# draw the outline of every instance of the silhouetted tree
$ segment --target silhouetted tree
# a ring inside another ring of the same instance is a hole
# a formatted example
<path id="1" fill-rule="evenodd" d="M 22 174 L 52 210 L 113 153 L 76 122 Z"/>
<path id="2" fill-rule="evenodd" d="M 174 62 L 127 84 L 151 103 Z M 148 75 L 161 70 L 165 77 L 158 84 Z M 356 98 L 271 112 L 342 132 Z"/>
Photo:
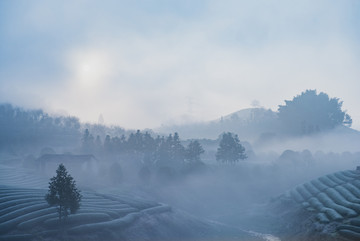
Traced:
<path id="1" fill-rule="evenodd" d="M 185 150 L 185 164 L 184 173 L 190 173 L 198 171 L 204 170 L 205 166 L 205 165 L 201 160 L 200 155 L 204 153 L 204 150 L 200 143 L 196 140 L 190 142 Z"/>
<path id="2" fill-rule="evenodd" d="M 198 162 L 200 161 L 200 155 L 204 153 L 204 150 L 200 143 L 196 140 L 195 141 L 191 141 L 188 145 L 185 151 L 186 153 L 186 159 L 189 163 Z"/>
<path id="3" fill-rule="evenodd" d="M 156 164 L 158 166 L 164 166 L 169 164 L 171 159 L 171 146 L 170 144 L 172 140 L 172 135 L 170 134 L 166 141 L 164 137 L 161 138 L 157 149 L 155 154 Z"/>
<path id="4" fill-rule="evenodd" d="M 164 137 L 160 138 L 156 138 L 155 143 L 159 143 L 154 156 L 155 162 L 157 169 L 157 175 L 171 176 L 176 174 L 180 172 L 184 166 L 185 162 L 184 163 L 185 155 L 185 149 L 181 143 L 178 133 L 174 133 L 174 135 L 170 134 L 166 139 Z"/>
<path id="5" fill-rule="evenodd" d="M 139 131 L 141 130 L 137 130 L 137 131 L 135 134 L 133 133 L 130 134 L 127 141 L 127 151 L 129 151 L 134 154 L 138 154 L 142 152 L 143 150 L 143 134 Z"/>
<path id="6" fill-rule="evenodd" d="M 285 100 L 285 105 L 279 105 L 278 114 L 280 121 L 281 121 L 286 132 L 293 134 L 309 134 L 315 132 L 331 129 L 339 125 L 351 126 L 352 120 L 350 116 L 341 110 L 342 104 L 343 102 L 336 98 L 331 98 L 326 94 L 322 92 L 317 94 L 316 90 L 306 90 L 306 91 L 295 97 L 291 101 Z"/>
<path id="7" fill-rule="evenodd" d="M 170 151 L 172 160 L 178 162 L 183 162 L 185 158 L 185 149 L 183 145 L 181 143 L 180 138 L 177 132 L 175 132 L 173 137 L 171 141 L 170 139 Z"/>
<path id="8" fill-rule="evenodd" d="M 90 133 L 88 129 L 87 128 L 84 132 L 82 139 L 82 147 L 84 151 L 89 152 L 93 150 L 94 146 L 94 137 Z"/>
<path id="9" fill-rule="evenodd" d="M 157 144 L 155 139 L 147 132 L 143 135 L 143 154 L 144 152 L 143 162 L 148 165 L 153 163 L 154 162 L 155 154 L 157 148 Z"/>
<path id="10" fill-rule="evenodd" d="M 147 132 L 143 135 L 143 150 L 145 153 L 149 153 L 153 152 L 156 148 L 156 142 L 154 138 Z"/>
<path id="11" fill-rule="evenodd" d="M 111 138 L 110 135 L 106 135 L 104 142 L 104 150 L 106 153 L 110 153 L 112 150 L 111 142 Z"/>
<path id="12" fill-rule="evenodd" d="M 58 206 L 59 220 L 61 221 L 62 217 L 67 217 L 70 211 L 71 214 L 75 213 L 80 207 L 80 202 L 82 197 L 79 190 L 77 188 L 75 182 L 72 177 L 68 174 L 66 169 L 64 165 L 61 163 L 56 171 L 56 176 L 50 179 L 48 192 L 45 197 L 45 200 L 52 206 Z"/>
<path id="13" fill-rule="evenodd" d="M 216 160 L 220 162 L 227 163 L 233 163 L 237 162 L 241 159 L 246 159 L 247 157 L 245 153 L 245 149 L 240 143 L 238 136 L 233 134 L 229 132 L 227 132 L 222 135 L 216 155 Z"/>

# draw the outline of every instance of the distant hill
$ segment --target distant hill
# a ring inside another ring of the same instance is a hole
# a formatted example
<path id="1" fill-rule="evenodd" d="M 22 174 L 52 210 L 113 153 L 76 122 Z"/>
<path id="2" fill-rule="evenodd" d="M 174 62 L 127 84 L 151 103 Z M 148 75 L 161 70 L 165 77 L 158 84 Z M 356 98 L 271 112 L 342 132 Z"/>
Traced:
<path id="1" fill-rule="evenodd" d="M 267 151 L 275 151 L 280 153 L 287 149 L 300 150 L 308 149 L 315 152 L 319 150 L 327 151 L 342 152 L 346 151 L 357 152 L 359 149 L 357 144 L 360 140 L 360 132 L 347 126 L 340 125 L 331 130 L 327 130 L 300 135 L 294 135 L 287 132 L 278 118 L 278 113 L 269 109 L 259 108 L 248 108 L 230 114 L 211 121 L 205 122 L 192 123 L 181 125 L 175 125 L 163 126 L 154 130 L 159 133 L 167 133 L 178 132 L 182 139 L 209 139 L 216 140 L 224 132 L 232 132 L 238 134 L 241 141 L 249 142 L 256 150 Z"/>
<path id="2" fill-rule="evenodd" d="M 175 125 L 163 126 L 155 130 L 157 132 L 164 133 L 177 132 L 181 133 L 182 138 L 188 139 L 193 138 L 202 138 L 217 139 L 220 134 L 224 132 L 233 132 L 239 135 L 240 139 L 253 140 L 259 137 L 263 133 L 273 132 L 277 130 L 279 126 L 276 112 L 274 112 L 270 109 L 260 108 L 248 108 L 230 114 L 211 121 L 205 122 L 192 123 L 181 125 Z"/>

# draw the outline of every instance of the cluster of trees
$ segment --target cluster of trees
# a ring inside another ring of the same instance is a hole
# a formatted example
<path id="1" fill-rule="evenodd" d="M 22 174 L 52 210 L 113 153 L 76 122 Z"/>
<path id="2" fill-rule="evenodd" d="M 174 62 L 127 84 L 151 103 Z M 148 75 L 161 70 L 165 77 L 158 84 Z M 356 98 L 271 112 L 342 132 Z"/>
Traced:
<path id="1" fill-rule="evenodd" d="M 317 132 L 329 130 L 334 128 L 337 126 L 342 125 L 350 127 L 352 123 L 351 117 L 344 111 L 341 110 L 343 102 L 336 98 L 330 98 L 326 93 L 320 92 L 318 95 L 316 90 L 307 90 L 296 96 L 291 101 L 285 100 L 285 105 L 279 105 L 278 112 L 278 117 L 282 124 L 283 129 L 286 133 L 298 135 L 311 134 Z"/>
<path id="2" fill-rule="evenodd" d="M 40 145 L 45 143 L 48 145 L 50 144 L 57 145 L 65 143 L 76 143 L 80 135 L 80 123 L 78 119 L 74 117 L 67 117 L 61 116 L 53 117 L 41 110 L 27 110 L 7 104 L 0 104 L 0 148 L 8 146 L 30 145 L 38 144 Z"/>
<path id="3" fill-rule="evenodd" d="M 120 137 L 111 137 L 107 135 L 103 143 L 98 135 L 95 139 L 87 128 L 82 136 L 82 148 L 85 153 L 95 153 L 104 156 L 116 156 L 123 160 L 130 161 L 134 163 L 141 163 L 145 169 L 141 170 L 142 176 L 146 176 L 149 168 L 154 168 L 160 170 L 168 175 L 172 175 L 177 172 L 195 170 L 204 167 L 201 156 L 205 151 L 199 141 L 195 140 L 191 140 L 186 147 L 183 145 L 177 132 L 170 134 L 167 137 L 158 135 L 155 139 L 149 132 L 142 133 L 140 130 L 130 134 L 127 138 L 124 134 Z M 240 143 L 238 136 L 232 133 L 228 132 L 222 134 L 220 138 L 219 145 L 216 155 L 216 160 L 222 163 L 230 163 L 234 164 L 240 160 L 246 159 L 245 149 Z"/>
<path id="4" fill-rule="evenodd" d="M 86 152 L 101 152 L 107 154 L 124 154 L 131 155 L 132 158 L 137 157 L 141 157 L 142 162 L 147 163 L 155 163 L 158 165 L 166 165 L 170 163 L 174 166 L 180 163 L 196 163 L 201 161 L 200 155 L 204 153 L 204 150 L 198 140 L 192 140 L 185 148 L 182 144 L 178 133 L 170 134 L 167 137 L 158 135 L 155 139 L 149 132 L 142 133 L 139 129 L 135 133 L 131 133 L 127 138 L 124 134 L 120 137 L 111 137 L 107 134 L 103 143 L 98 135 L 95 139 L 87 128 L 84 132 L 82 139 L 82 149 Z M 229 132 L 221 134 L 219 146 L 216 155 L 216 160 L 225 163 L 234 163 L 240 160 L 246 159 L 245 149 L 240 143 L 238 135 Z"/>
<path id="5" fill-rule="evenodd" d="M 325 93 L 321 92 L 319 93 L 315 90 L 307 90 L 296 96 L 291 100 L 285 100 L 285 104 L 279 106 L 278 111 L 267 110 L 263 108 L 256 108 L 244 109 L 227 116 L 223 117 L 218 121 L 213 121 L 202 123 L 189 124 L 177 126 L 164 127 L 161 131 L 170 131 L 176 128 L 183 135 L 193 139 L 196 136 L 213 139 L 221 132 L 225 130 L 238 133 L 242 139 L 252 140 L 261 135 L 283 136 L 290 136 L 309 135 L 330 130 L 340 126 L 351 127 L 352 123 L 351 116 L 341 109 L 343 102 L 338 98 L 331 98 Z"/>
<path id="6" fill-rule="evenodd" d="M 122 157 L 122 159 L 130 159 L 133 161 L 139 160 L 145 165 L 149 166 L 153 165 L 158 167 L 162 167 L 166 166 L 176 170 L 180 170 L 185 166 L 192 166 L 201 165 L 201 160 L 200 155 L 205 152 L 200 143 L 196 140 L 191 141 L 185 148 L 182 144 L 178 133 L 170 134 L 167 137 L 158 135 L 155 139 L 149 132 L 142 133 L 139 129 L 135 133 L 131 133 L 127 138 L 124 134 L 120 137 L 110 137 L 110 135 L 106 135 L 105 139 L 102 143 L 100 136 L 94 138 L 87 128 L 82 136 L 82 148 L 84 152 L 96 152 L 102 155 L 117 155 Z"/>

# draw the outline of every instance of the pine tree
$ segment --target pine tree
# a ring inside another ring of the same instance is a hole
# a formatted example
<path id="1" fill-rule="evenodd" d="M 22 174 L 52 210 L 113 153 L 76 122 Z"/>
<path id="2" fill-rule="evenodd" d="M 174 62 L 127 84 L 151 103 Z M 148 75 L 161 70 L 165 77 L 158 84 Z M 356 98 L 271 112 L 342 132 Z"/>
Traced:
<path id="1" fill-rule="evenodd" d="M 200 155 L 204 153 L 204 150 L 200 143 L 196 140 L 195 141 L 191 141 L 188 145 L 185 151 L 186 151 L 186 159 L 189 163 L 200 162 Z"/>
<path id="2" fill-rule="evenodd" d="M 94 147 L 94 138 L 92 134 L 91 135 L 89 131 L 87 128 L 84 132 L 82 139 L 82 147 L 85 152 L 92 152 Z"/>
<path id="3" fill-rule="evenodd" d="M 45 197 L 45 200 L 52 206 L 58 206 L 59 220 L 61 221 L 63 217 L 67 217 L 70 211 L 71 214 L 75 213 L 80 207 L 80 202 L 82 197 L 79 190 L 77 188 L 75 182 L 72 177 L 68 174 L 66 169 L 64 165 L 61 163 L 56 171 L 57 175 L 51 178 L 49 184 L 49 188 L 48 192 Z"/>
<path id="4" fill-rule="evenodd" d="M 205 166 L 205 165 L 201 160 L 200 155 L 204 153 L 205 152 L 203 148 L 200 143 L 196 140 L 190 142 L 185 150 L 185 165 L 186 163 L 185 171 L 189 173 L 190 172 L 199 171 L 204 170 Z"/>

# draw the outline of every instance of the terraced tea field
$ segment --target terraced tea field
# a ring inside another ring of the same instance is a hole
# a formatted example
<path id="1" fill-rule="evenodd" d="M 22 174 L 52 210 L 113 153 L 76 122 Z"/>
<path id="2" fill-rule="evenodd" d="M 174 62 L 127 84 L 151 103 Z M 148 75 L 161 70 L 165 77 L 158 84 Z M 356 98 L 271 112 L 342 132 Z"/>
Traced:
<path id="1" fill-rule="evenodd" d="M 59 231 L 59 226 L 66 230 L 67 233 L 71 235 L 92 233 L 104 229 L 120 229 L 125 226 L 130 224 L 143 215 L 167 212 L 171 210 L 169 206 L 146 200 L 137 197 L 98 193 L 96 192 L 82 192 L 83 197 L 80 208 L 76 214 L 69 215 L 64 223 L 60 225 L 56 207 L 50 207 L 44 199 L 47 189 L 48 182 L 47 178 L 40 176 L 29 170 L 1 165 L 0 174 L 0 240 L 28 240 L 47 237 L 56 235 Z"/>
<path id="2" fill-rule="evenodd" d="M 49 178 L 39 175 L 39 173 L 33 170 L 30 170 L 13 166 L 9 166 L 0 164 L 0 185 L 5 185 L 15 187 L 30 188 L 34 188 L 47 189 L 48 187 Z M 55 176 L 55 171 L 54 174 Z"/>
<path id="3" fill-rule="evenodd" d="M 44 198 L 47 192 L 48 178 L 42 176 L 34 171 L 0 165 L 0 240 L 22 240 L 26 241 L 35 240 L 168 240 L 175 237 L 180 240 L 206 240 L 210 238 L 238 240 L 265 240 L 258 235 L 249 232 L 217 223 L 201 220 L 184 212 L 173 210 L 170 206 L 145 199 L 129 193 L 123 194 L 107 192 L 87 191 L 82 191 L 82 199 L 80 208 L 76 214 L 72 214 L 67 217 L 65 222 L 60 223 L 56 207 L 49 206 Z"/>
<path id="4" fill-rule="evenodd" d="M 354 240 L 360 240 L 360 171 L 341 171 L 335 173 L 323 176 L 298 186 L 286 193 L 285 196 L 294 200 L 309 211 L 315 214 L 318 222 L 324 224 L 332 222 L 336 222 L 340 224 L 337 228 L 337 233 L 344 237 Z"/>
<path id="5" fill-rule="evenodd" d="M 50 207 L 43 198 L 47 190 L 37 189 L 24 189 L 5 186 L 0 186 L 0 234 L 2 239 L 6 239 L 13 238 L 26 240 L 32 237 L 52 235 L 58 231 L 60 225 L 57 212 L 55 207 Z M 124 197 L 117 195 L 111 195 L 83 192 L 83 199 L 81 207 L 76 214 L 69 215 L 65 223 L 65 227 L 69 234 L 91 233 L 104 228 L 109 229 L 121 229 L 121 227 L 131 224 L 134 220 L 142 215 L 165 212 L 170 211 L 170 207 L 156 203 Z"/>
<path id="6" fill-rule="evenodd" d="M 234 240 L 268 240 L 254 233 L 216 223 L 202 221 L 185 213 L 174 211 L 167 205 L 141 198 L 135 195 L 92 191 L 82 191 L 82 199 L 81 206 L 77 213 L 68 216 L 65 222 L 60 224 L 56 208 L 48 205 L 44 198 L 47 191 L 48 179 L 28 170 L 0 165 L 0 240 L 61 240 L 64 235 L 71 240 L 125 240 L 122 235 L 128 235 L 131 231 L 130 240 L 144 239 L 149 240 L 155 240 L 159 237 L 180 237 L 176 235 L 203 240 L 207 237 L 230 237 Z M 335 237 L 339 237 L 351 240 L 360 240 L 360 171 L 341 171 L 318 178 L 297 186 L 286 193 L 283 197 L 293 200 L 316 217 L 316 222 L 325 225 L 336 225 Z"/>

